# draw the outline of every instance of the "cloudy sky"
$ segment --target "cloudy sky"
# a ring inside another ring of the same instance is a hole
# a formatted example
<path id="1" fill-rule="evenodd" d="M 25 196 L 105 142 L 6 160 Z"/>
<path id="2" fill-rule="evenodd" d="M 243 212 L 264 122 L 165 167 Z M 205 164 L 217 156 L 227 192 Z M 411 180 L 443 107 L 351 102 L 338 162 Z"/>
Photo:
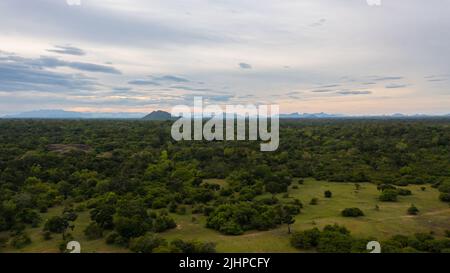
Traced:
<path id="1" fill-rule="evenodd" d="M 282 112 L 321 112 L 351 114 L 382 114 L 403 113 L 450 114 L 450 0 L 382 0 L 382 6 L 369 6 L 366 0 L 82 0 L 80 6 L 68 5 L 65 0 L 0 0 L 0 114 L 42 109 L 57 109 L 98 112 L 147 112 L 157 109 L 169 110 L 175 104 L 191 104 L 194 96 L 203 96 L 207 103 L 222 104 L 279 104 Z"/>

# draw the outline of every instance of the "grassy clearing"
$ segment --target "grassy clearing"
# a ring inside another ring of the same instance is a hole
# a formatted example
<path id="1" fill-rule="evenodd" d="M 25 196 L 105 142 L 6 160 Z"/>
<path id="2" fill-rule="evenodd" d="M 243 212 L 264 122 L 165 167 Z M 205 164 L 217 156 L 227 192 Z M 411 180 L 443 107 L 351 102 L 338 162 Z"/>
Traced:
<path id="1" fill-rule="evenodd" d="M 450 210 L 449 205 L 438 200 L 438 191 L 427 185 L 425 191 L 420 190 L 421 186 L 414 185 L 405 188 L 412 190 L 413 196 L 400 196 L 398 202 L 388 203 L 378 201 L 379 192 L 373 184 L 361 183 L 358 191 L 353 183 L 332 183 L 307 179 L 303 185 L 297 185 L 298 189 L 289 188 L 289 198 L 283 198 L 283 193 L 276 196 L 281 200 L 287 202 L 293 198 L 300 199 L 304 205 L 302 213 L 296 217 L 296 222 L 292 225 L 292 230 L 301 230 L 316 227 L 320 228 L 328 224 L 338 223 L 347 227 L 357 236 L 372 237 L 381 240 L 396 234 L 410 235 L 419 232 L 428 232 L 432 231 L 438 236 L 443 236 L 445 230 L 450 228 Z M 298 251 L 290 246 L 286 225 L 273 230 L 261 232 L 254 231 L 238 236 L 226 236 L 215 231 L 205 228 L 206 217 L 199 215 L 191 215 L 189 211 L 186 215 L 172 215 L 178 224 L 177 228 L 160 234 L 167 239 L 178 238 L 188 240 L 212 241 L 217 243 L 217 251 L 222 252 L 295 252 Z M 81 243 L 83 252 L 128 252 L 125 249 L 107 245 L 104 239 L 89 241 L 85 238 L 83 231 L 90 221 L 89 212 L 80 212 L 75 224 L 75 228 L 72 233 L 75 239 Z M 33 242 L 32 244 L 20 250 L 5 249 L 9 252 L 58 252 L 58 245 L 61 240 L 61 235 L 55 235 L 52 240 L 44 241 L 41 234 L 42 227 L 27 230 Z M 365 217 L 355 218 L 344 218 L 340 214 L 342 210 L 350 207 L 358 207 L 365 213 Z M 420 212 L 418 216 L 409 216 L 406 211 L 411 204 L 415 204 L 419 208 Z M 61 208 L 54 208 L 42 216 L 44 220 L 61 213 Z M 205 182 L 219 184 L 225 187 L 225 181 L 214 179 Z M 318 205 L 309 205 L 310 198 L 319 198 Z M 325 190 L 330 190 L 333 194 L 332 198 L 324 198 Z M 377 204 L 379 209 L 374 209 Z"/>

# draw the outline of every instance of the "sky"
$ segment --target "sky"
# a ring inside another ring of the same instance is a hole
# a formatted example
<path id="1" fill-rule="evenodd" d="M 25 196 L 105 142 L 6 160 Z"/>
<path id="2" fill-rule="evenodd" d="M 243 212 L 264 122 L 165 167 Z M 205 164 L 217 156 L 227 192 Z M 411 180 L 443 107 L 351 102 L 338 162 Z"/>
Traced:
<path id="1" fill-rule="evenodd" d="M 207 104 L 278 104 L 282 113 L 315 113 L 322 112 L 353 115 L 404 114 L 450 114 L 450 0 L 381 0 L 381 5 L 369 5 L 367 0 L 99 0 L 0 0 L 0 115 L 43 109 L 59 109 L 88 112 L 148 112 L 159 109 L 170 111 L 173 106 L 181 104 L 192 105 L 194 96 L 202 96 Z"/>

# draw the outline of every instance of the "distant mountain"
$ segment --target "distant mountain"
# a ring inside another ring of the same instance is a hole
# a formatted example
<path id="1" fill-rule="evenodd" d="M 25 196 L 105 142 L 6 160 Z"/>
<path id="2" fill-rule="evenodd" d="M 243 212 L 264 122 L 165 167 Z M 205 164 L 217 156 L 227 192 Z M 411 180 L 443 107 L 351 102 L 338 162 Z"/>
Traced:
<path id="1" fill-rule="evenodd" d="M 321 112 L 322 113 L 311 113 L 313 114 L 307 113 L 303 113 L 303 114 L 296 112 L 298 113 L 284 114 L 280 114 L 279 117 L 281 119 L 295 119 L 308 118 L 312 119 L 317 118 L 335 118 L 344 117 L 343 115 L 333 114 L 329 114 Z"/>
<path id="2" fill-rule="evenodd" d="M 37 111 L 32 111 L 15 114 L 12 114 L 0 117 L 0 118 L 23 119 L 134 119 L 157 120 L 171 120 L 175 119 L 167 112 L 159 110 L 151 113 L 147 115 L 144 113 L 114 112 L 116 113 L 94 112 L 80 112 L 60 110 L 35 110 Z M 399 113 L 388 115 L 360 115 L 356 116 L 336 114 L 320 113 L 297 113 L 285 114 L 280 114 L 279 119 L 322 119 L 345 118 L 379 118 L 386 119 L 394 118 L 398 119 L 409 118 L 422 118 L 443 117 L 445 118 L 450 117 L 450 114 L 438 115 L 429 115 L 423 114 L 407 115 Z M 203 116 L 203 118 L 210 118 L 207 116 Z"/>
<path id="3" fill-rule="evenodd" d="M 2 118 L 23 119 L 139 119 L 141 118 L 146 114 L 142 113 L 131 113 L 125 112 L 113 113 L 91 112 L 79 112 L 60 110 L 35 110 L 37 111 L 32 111 L 15 114 L 5 116 Z"/>
<path id="4" fill-rule="evenodd" d="M 154 111 L 142 118 L 145 120 L 153 120 L 158 121 L 171 120 L 173 119 L 170 113 L 164 111 L 158 110 L 159 111 Z"/>

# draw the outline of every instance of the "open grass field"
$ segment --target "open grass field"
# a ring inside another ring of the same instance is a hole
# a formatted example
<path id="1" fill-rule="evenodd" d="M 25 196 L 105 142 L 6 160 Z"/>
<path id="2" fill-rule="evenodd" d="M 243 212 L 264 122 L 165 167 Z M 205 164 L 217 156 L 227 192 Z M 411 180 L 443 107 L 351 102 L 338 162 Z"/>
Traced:
<path id="1" fill-rule="evenodd" d="M 287 202 L 291 198 L 296 198 L 302 201 L 304 208 L 301 214 L 296 217 L 296 222 L 291 226 L 294 231 L 323 226 L 336 223 L 346 226 L 354 235 L 362 237 L 372 237 L 378 240 L 382 240 L 396 234 L 410 235 L 419 232 L 434 232 L 436 236 L 443 236 L 445 230 L 450 228 L 450 206 L 438 199 L 439 192 L 427 185 L 425 191 L 421 191 L 421 186 L 413 185 L 405 187 L 414 193 L 410 196 L 399 196 L 398 202 L 379 202 L 377 198 L 380 193 L 373 184 L 361 183 L 358 191 L 353 183 L 332 183 L 307 179 L 300 185 L 294 182 L 289 191 L 287 199 L 283 194 L 276 195 L 279 199 Z M 193 215 L 188 211 L 187 215 L 172 215 L 178 225 L 177 229 L 170 230 L 160 234 L 167 239 L 176 239 L 208 241 L 217 242 L 217 252 L 294 252 L 298 251 L 289 245 L 289 236 L 285 225 L 272 230 L 260 232 L 256 231 L 248 232 L 239 236 L 225 236 L 214 230 L 205 228 L 206 217 L 199 215 Z M 81 242 L 82 252 L 128 252 L 123 248 L 107 245 L 103 239 L 89 241 L 85 238 L 83 231 L 90 221 L 88 211 L 80 212 L 75 224 L 75 228 L 72 233 L 74 240 Z M 33 242 L 25 248 L 19 250 L 7 248 L 7 252 L 58 252 L 58 245 L 61 239 L 61 235 L 55 235 L 52 240 L 44 241 L 41 233 L 42 227 L 27 230 Z M 355 218 L 345 218 L 340 215 L 342 209 L 350 207 L 358 207 L 365 213 L 365 217 Z M 50 217 L 61 213 L 61 208 L 53 208 L 43 215 L 44 221 Z M 407 209 L 413 203 L 420 211 L 419 215 L 415 216 L 407 215 Z M 319 198 L 318 205 L 309 205 L 310 198 Z M 327 189 L 333 193 L 332 198 L 324 198 L 324 193 Z M 226 182 L 219 180 L 205 182 L 208 183 L 216 183 L 224 186 Z M 379 209 L 374 209 L 378 205 Z M 295 184 L 298 188 L 294 189 Z"/>

